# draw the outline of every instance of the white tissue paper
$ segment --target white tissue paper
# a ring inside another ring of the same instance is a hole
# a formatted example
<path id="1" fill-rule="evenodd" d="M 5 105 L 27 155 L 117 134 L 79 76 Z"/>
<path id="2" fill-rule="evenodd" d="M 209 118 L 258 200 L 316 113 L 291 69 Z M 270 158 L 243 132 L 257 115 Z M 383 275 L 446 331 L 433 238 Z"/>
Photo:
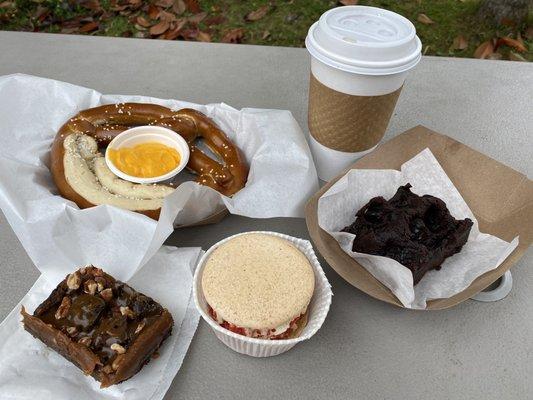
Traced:
<path id="1" fill-rule="evenodd" d="M 130 277 L 154 254 L 173 230 L 173 224 L 181 225 L 199 222 L 226 207 L 231 213 L 256 218 L 285 217 L 302 217 L 305 200 L 319 188 L 316 172 L 304 135 L 289 111 L 250 109 L 237 110 L 225 104 L 200 105 L 174 100 L 164 100 L 140 96 L 103 95 L 93 90 L 57 81 L 26 75 L 16 74 L 0 77 L 0 206 L 33 262 L 42 271 L 52 274 L 48 279 L 57 280 L 63 277 L 76 265 L 91 263 L 105 266 L 110 275 L 115 275 L 127 266 Z M 250 167 L 247 185 L 230 199 L 212 189 L 190 181 L 183 184 L 166 198 L 158 223 L 141 214 L 108 206 L 101 206 L 81 210 L 73 203 L 59 196 L 48 168 L 50 147 L 58 129 L 72 116 L 84 109 L 104 104 L 119 102 L 141 102 L 156 103 L 173 109 L 194 108 L 214 119 L 244 154 Z M 110 260 L 110 251 L 127 254 L 127 260 Z"/>
<path id="2" fill-rule="evenodd" d="M 28 399 L 89 400 L 97 399 L 110 400 L 126 399 L 131 400 L 159 400 L 163 398 L 182 363 L 197 326 L 199 318 L 192 299 L 192 277 L 196 263 L 203 252 L 198 248 L 179 248 L 163 246 L 147 263 L 127 281 L 134 289 L 153 298 L 169 310 L 174 320 L 172 335 L 167 338 L 159 350 L 160 356 L 152 360 L 130 379 L 120 384 L 104 389 L 99 389 L 99 383 L 89 376 L 85 376 L 82 371 L 24 330 L 21 321 L 20 310 L 22 304 L 30 314 L 51 292 L 59 282 L 48 280 L 46 274 L 42 274 L 28 293 L 0 325 L 0 398 L 16 400 Z M 130 274 L 124 269 L 123 273 L 116 274 L 115 278 L 122 280 Z M 124 263 L 125 269 L 129 265 Z"/>
<path id="3" fill-rule="evenodd" d="M 450 297 L 464 290 L 479 276 L 497 267 L 503 262 L 518 245 L 518 237 L 509 243 L 491 235 L 479 232 L 477 221 L 468 206 L 429 149 L 426 149 L 402 165 L 401 171 L 388 170 L 352 169 L 338 181 L 318 200 L 318 218 L 320 227 L 336 239 L 342 249 L 373 275 L 377 279 L 391 290 L 406 308 L 424 309 L 428 300 Z M 459 253 L 447 258 L 439 271 L 433 270 L 427 273 L 415 287 L 411 272 L 395 260 L 380 256 L 352 252 L 352 246 L 355 235 L 340 231 L 354 221 L 356 212 L 364 206 L 372 197 L 381 196 L 388 200 L 394 195 L 399 187 L 408 183 L 412 185 L 411 191 L 418 195 L 430 194 L 443 200 L 454 218 L 459 219 L 470 218 L 474 223 L 467 242 Z"/>

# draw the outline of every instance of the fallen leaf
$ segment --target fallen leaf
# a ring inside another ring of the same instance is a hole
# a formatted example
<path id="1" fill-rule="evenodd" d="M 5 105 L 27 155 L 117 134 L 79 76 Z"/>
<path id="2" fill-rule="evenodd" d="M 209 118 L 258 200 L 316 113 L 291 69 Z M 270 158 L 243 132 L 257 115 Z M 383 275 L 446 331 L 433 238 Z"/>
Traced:
<path id="1" fill-rule="evenodd" d="M 178 15 L 180 15 L 184 13 L 186 11 L 187 7 L 184 1 L 185 0 L 175 0 L 173 5 L 172 8 L 174 12 Z"/>
<path id="2" fill-rule="evenodd" d="M 198 0 L 184 0 L 185 3 L 188 9 L 193 13 L 199 13 L 201 12 L 201 8 Z"/>
<path id="3" fill-rule="evenodd" d="M 480 44 L 476 49 L 474 53 L 474 57 L 480 59 L 485 59 L 491 54 L 494 52 L 494 47 L 492 39 L 491 39 Z"/>
<path id="4" fill-rule="evenodd" d="M 43 7 L 39 5 L 33 15 L 33 19 L 34 18 L 40 21 L 41 23 L 50 13 L 49 9 L 47 7 Z"/>
<path id="5" fill-rule="evenodd" d="M 134 23 L 134 28 L 135 26 L 136 30 L 141 31 L 146 31 L 147 29 L 147 28 L 140 25 L 136 23 L 135 25 Z"/>
<path id="6" fill-rule="evenodd" d="M 358 0 L 340 0 L 339 3 L 345 6 L 353 5 L 357 5 L 358 4 Z"/>
<path id="7" fill-rule="evenodd" d="M 175 14 L 162 10 L 159 14 L 159 19 L 162 21 L 174 22 L 177 18 Z"/>
<path id="8" fill-rule="evenodd" d="M 419 22 L 423 24 L 430 25 L 430 24 L 434 24 L 434 21 L 429 18 L 426 14 L 421 13 L 421 14 L 418 15 L 417 20 Z"/>
<path id="9" fill-rule="evenodd" d="M 290 23 L 291 23 L 297 20 L 300 16 L 300 14 L 296 14 L 293 13 L 289 14 L 285 17 L 285 22 Z"/>
<path id="10" fill-rule="evenodd" d="M 100 4 L 98 0 L 86 0 L 79 3 L 84 8 L 94 11 L 99 11 L 102 9 Z"/>
<path id="11" fill-rule="evenodd" d="M 453 42 L 452 48 L 456 50 L 463 50 L 467 48 L 468 46 L 468 42 L 466 38 L 462 35 L 460 35 L 456 37 Z"/>
<path id="12" fill-rule="evenodd" d="M 513 61 L 526 62 L 527 60 L 521 55 L 512 51 L 509 54 L 509 60 Z"/>
<path id="13" fill-rule="evenodd" d="M 524 35 L 527 40 L 533 40 L 533 27 L 531 26 L 527 28 Z"/>
<path id="14" fill-rule="evenodd" d="M 206 18 L 204 22 L 206 24 L 204 25 L 210 26 L 219 25 L 226 21 L 226 18 L 222 15 L 215 15 L 217 16 L 212 16 L 208 18 Z"/>
<path id="15" fill-rule="evenodd" d="M 502 54 L 497 52 L 496 52 L 489 54 L 487 57 L 487 59 L 492 60 L 501 60 L 502 58 Z"/>
<path id="16" fill-rule="evenodd" d="M 151 26 L 151 23 L 143 17 L 142 16 L 138 16 L 136 19 L 136 23 L 142 27 L 147 28 Z"/>
<path id="17" fill-rule="evenodd" d="M 174 2 L 174 0 L 159 0 L 155 2 L 155 5 L 160 7 L 167 8 L 173 6 Z"/>
<path id="18" fill-rule="evenodd" d="M 160 13 L 161 9 L 152 4 L 150 4 L 148 8 L 147 15 L 152 19 L 157 19 Z"/>
<path id="19" fill-rule="evenodd" d="M 266 30 L 267 31 L 264 31 L 262 36 L 262 40 L 266 40 L 271 35 L 270 31 Z"/>
<path id="20" fill-rule="evenodd" d="M 221 40 L 221 42 L 226 43 L 240 43 L 244 36 L 245 32 L 244 28 L 232 28 L 234 29 L 227 30 L 224 34 Z"/>
<path id="21" fill-rule="evenodd" d="M 167 31 L 169 29 L 170 25 L 171 24 L 167 21 L 162 21 L 158 23 L 150 28 L 150 34 L 155 36 L 156 35 L 160 35 Z"/>
<path id="22" fill-rule="evenodd" d="M 202 12 L 189 17 L 188 16 L 188 21 L 193 24 L 195 25 L 199 24 L 202 20 L 206 18 L 207 14 L 206 12 Z"/>
<path id="23" fill-rule="evenodd" d="M 201 42 L 211 42 L 211 37 L 208 33 L 201 31 L 199 31 L 197 36 L 197 40 Z"/>
<path id="24" fill-rule="evenodd" d="M 182 18 L 176 21 L 172 24 L 171 25 L 170 29 L 165 33 L 164 38 L 168 40 L 173 40 L 180 36 L 181 32 L 183 28 L 186 24 L 187 23 L 186 19 Z"/>
<path id="25" fill-rule="evenodd" d="M 198 29 L 196 28 L 189 28 L 191 29 L 186 29 L 182 31 L 180 35 L 185 39 L 183 40 L 194 40 L 197 38 L 198 34 Z"/>
<path id="26" fill-rule="evenodd" d="M 511 47 L 520 52 L 526 52 L 527 50 L 523 42 L 519 41 L 519 40 L 508 37 L 502 37 L 497 40 L 496 44 L 496 48 L 500 46 L 501 45 L 505 45 Z"/>
<path id="27" fill-rule="evenodd" d="M 245 20 L 250 22 L 257 21 L 263 18 L 267 14 L 270 9 L 270 5 L 266 5 L 261 7 L 256 10 L 249 13 L 245 16 Z"/>

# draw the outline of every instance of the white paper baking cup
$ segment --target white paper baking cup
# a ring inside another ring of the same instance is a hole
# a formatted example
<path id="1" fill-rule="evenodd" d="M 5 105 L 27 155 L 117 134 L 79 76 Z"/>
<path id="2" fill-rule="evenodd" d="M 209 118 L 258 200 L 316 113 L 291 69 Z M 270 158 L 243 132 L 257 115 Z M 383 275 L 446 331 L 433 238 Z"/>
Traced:
<path id="1" fill-rule="evenodd" d="M 196 306 L 202 317 L 209 325 L 219 340 L 236 352 L 255 357 L 270 357 L 286 352 L 298 343 L 311 338 L 321 327 L 329 310 L 332 298 L 331 287 L 317 258 L 310 242 L 306 240 L 296 238 L 276 232 L 264 231 L 250 231 L 231 236 L 215 244 L 203 255 L 198 264 L 195 272 L 193 286 L 193 295 Z M 253 233 L 257 233 L 275 236 L 287 240 L 299 249 L 309 259 L 315 274 L 315 289 L 308 310 L 308 323 L 298 338 L 279 340 L 269 340 L 246 337 L 232 332 L 220 326 L 208 313 L 208 306 L 203 294 L 201 283 L 202 274 L 206 261 L 212 252 L 219 246 L 235 237 Z"/>

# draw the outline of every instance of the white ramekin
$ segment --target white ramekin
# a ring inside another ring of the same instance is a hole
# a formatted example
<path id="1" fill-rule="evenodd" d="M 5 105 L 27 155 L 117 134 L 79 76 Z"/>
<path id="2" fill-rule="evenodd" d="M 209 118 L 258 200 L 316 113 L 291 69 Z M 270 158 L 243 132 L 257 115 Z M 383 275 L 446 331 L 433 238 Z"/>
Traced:
<path id="1" fill-rule="evenodd" d="M 252 231 L 231 236 L 215 244 L 203 255 L 198 264 L 195 272 L 193 286 L 193 295 L 196 306 L 202 317 L 209 325 L 219 340 L 236 352 L 256 357 L 268 357 L 278 355 L 287 351 L 300 342 L 312 337 L 322 325 L 329 310 L 332 298 L 331 287 L 309 241 L 274 232 L 264 231 Z M 298 248 L 309 260 L 313 268 L 315 276 L 315 289 L 308 310 L 308 323 L 298 338 L 279 340 L 269 340 L 245 337 L 232 332 L 220 326 L 208 313 L 208 307 L 202 291 L 201 280 L 205 262 L 213 251 L 219 246 L 235 237 L 252 233 L 260 233 L 279 237 L 288 241 Z"/>
<path id="2" fill-rule="evenodd" d="M 136 183 L 147 184 L 159 182 L 167 180 L 173 177 L 183 170 L 189 161 L 190 153 L 189 147 L 185 139 L 175 132 L 167 128 L 158 126 L 139 126 L 125 130 L 118 135 L 109 143 L 106 150 L 105 157 L 106 164 L 113 173 L 119 177 L 125 180 Z M 163 175 L 155 177 L 145 178 L 128 175 L 116 167 L 110 159 L 108 150 L 112 149 L 116 150 L 123 147 L 129 147 L 148 142 L 157 142 L 176 149 L 180 155 L 180 162 L 174 169 Z"/>

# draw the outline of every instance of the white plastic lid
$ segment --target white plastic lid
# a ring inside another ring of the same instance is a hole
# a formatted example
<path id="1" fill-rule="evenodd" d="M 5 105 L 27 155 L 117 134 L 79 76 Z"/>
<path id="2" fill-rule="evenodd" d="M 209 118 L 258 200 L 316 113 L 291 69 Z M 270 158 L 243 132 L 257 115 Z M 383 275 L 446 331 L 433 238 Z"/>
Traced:
<path id="1" fill-rule="evenodd" d="M 393 12 L 373 7 L 361 6 L 345 6 L 331 9 L 323 14 L 318 21 L 310 27 L 306 40 L 306 46 L 311 55 L 327 65 L 344 71 L 369 75 L 383 75 L 401 73 L 415 66 L 421 58 L 421 41 L 416 35 L 416 30 L 413 24 L 406 18 Z"/>

